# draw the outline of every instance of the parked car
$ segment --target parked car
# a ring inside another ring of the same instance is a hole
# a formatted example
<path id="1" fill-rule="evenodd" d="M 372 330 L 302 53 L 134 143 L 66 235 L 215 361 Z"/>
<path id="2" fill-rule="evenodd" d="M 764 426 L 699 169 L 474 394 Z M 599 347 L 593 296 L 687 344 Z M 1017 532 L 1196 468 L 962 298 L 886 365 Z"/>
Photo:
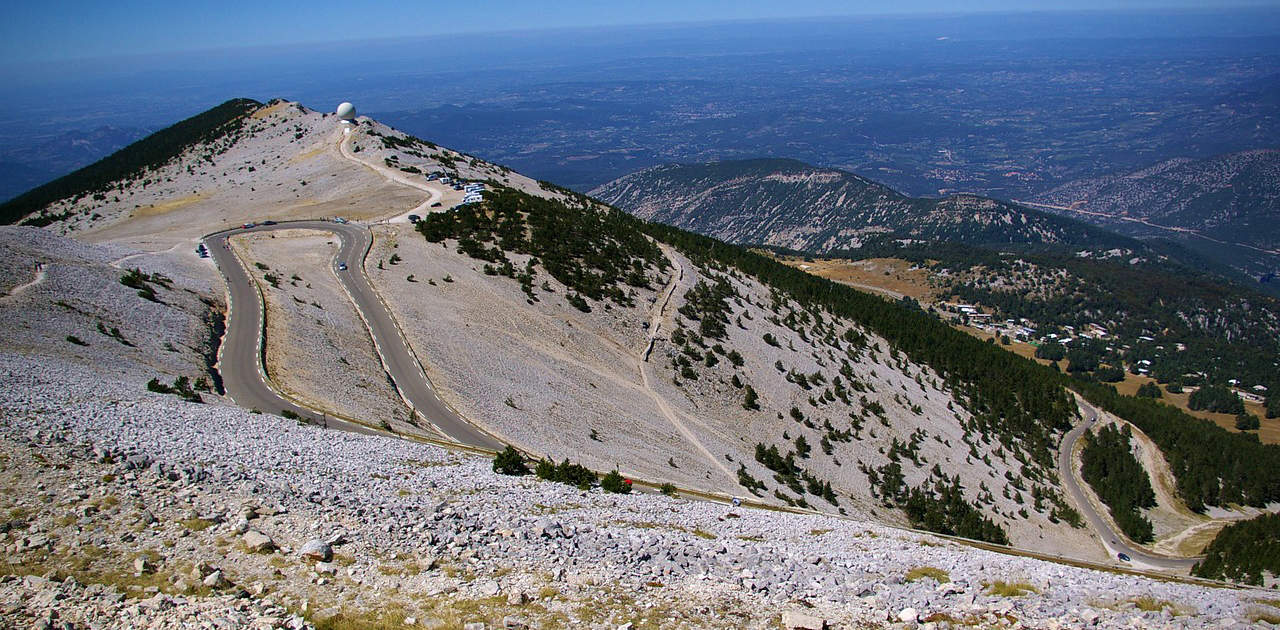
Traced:
<path id="1" fill-rule="evenodd" d="M 332 220 L 336 223 L 341 224 L 345 224 L 349 222 L 345 219 L 346 218 L 341 217 L 336 217 Z"/>
<path id="2" fill-rule="evenodd" d="M 245 223 L 240 226 L 244 229 L 249 229 L 255 227 L 255 223 L 249 222 L 251 223 Z"/>
<path id="3" fill-rule="evenodd" d="M 415 214 L 411 214 L 408 216 L 408 220 L 412 223 L 416 223 L 421 220 L 420 216 Z"/>
<path id="4" fill-rule="evenodd" d="M 1131 562 L 1131 559 L 1127 554 L 1123 553 L 1119 553 L 1118 555 L 1118 559 L 1125 562 Z"/>
<path id="5" fill-rule="evenodd" d="M 276 222 L 272 220 L 267 220 L 262 222 L 263 227 L 264 226 L 269 226 L 276 225 Z"/>
<path id="6" fill-rule="evenodd" d="M 347 270 L 347 266 L 345 263 L 339 262 L 337 267 L 339 271 L 343 271 Z"/>
<path id="7" fill-rule="evenodd" d="M 437 207 L 441 207 L 441 202 L 433 202 L 430 207 L 434 207 L 433 208 Z"/>

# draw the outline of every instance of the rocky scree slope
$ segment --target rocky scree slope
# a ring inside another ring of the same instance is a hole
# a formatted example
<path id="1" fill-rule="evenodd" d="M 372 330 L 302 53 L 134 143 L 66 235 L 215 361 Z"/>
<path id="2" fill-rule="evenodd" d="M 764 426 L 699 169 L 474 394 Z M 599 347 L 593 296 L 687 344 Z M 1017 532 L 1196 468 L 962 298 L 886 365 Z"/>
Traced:
<path id="1" fill-rule="evenodd" d="M 610 495 L 492 473 L 488 460 L 382 437 L 336 433 L 223 405 L 193 404 L 153 393 L 68 359 L 40 359 L 0 351 L 0 506 L 8 517 L 0 541 L 7 551 L 0 567 L 0 618 L 7 624 L 83 624 L 111 628 L 170 625 L 187 620 L 254 628 L 349 627 L 560 627 L 778 627 L 860 627 L 926 623 L 994 627 L 1241 627 L 1275 613 L 1258 601 L 1266 592 L 1210 588 L 1077 568 L 978 550 L 906 532 L 834 518 L 750 510 L 650 495 Z"/>
<path id="2" fill-rule="evenodd" d="M 97 369 L 103 378 L 132 382 L 141 390 L 152 377 L 167 384 L 184 377 L 192 386 L 207 392 L 218 387 L 218 374 L 212 369 L 220 336 L 224 306 L 220 297 L 208 294 L 201 279 L 191 277 L 184 267 L 140 264 L 141 269 L 111 264 L 128 251 L 89 245 L 32 227 L 4 227 L 0 229 L 0 268 L 7 283 L 0 301 L 0 325 L 6 332 L 0 339 L 0 350 L 34 359 L 62 360 Z"/>
<path id="3" fill-rule="evenodd" d="M 1052 471 L 1052 452 L 1073 411 L 1060 387 L 1039 385 L 1016 365 L 996 367 L 1006 353 L 988 356 L 985 346 L 920 315 L 919 323 L 905 308 L 851 291 L 824 304 L 791 284 L 806 275 L 772 278 L 707 255 L 708 244 L 685 232 L 664 232 L 584 199 L 576 206 L 500 189 L 482 203 L 424 217 L 418 229 L 430 246 L 400 244 L 395 251 L 431 262 L 387 273 L 389 284 L 407 272 L 432 282 L 413 291 L 448 294 L 459 309 L 470 309 L 469 287 L 484 286 L 486 294 L 500 293 L 509 314 L 485 334 L 483 312 L 451 325 L 476 339 L 474 353 L 459 343 L 424 351 L 430 363 L 477 365 L 461 381 L 444 377 L 463 402 L 483 400 L 479 415 L 529 452 L 621 467 L 629 473 L 709 490 L 754 495 L 765 501 L 920 526 L 964 536 L 1089 557 L 1098 553 L 1086 533 L 1071 526 L 1075 518 Z M 585 329 L 610 339 L 625 363 L 606 380 L 581 371 L 599 351 L 592 341 L 546 350 L 543 339 L 571 338 Z M 919 350 L 972 343 L 977 351 L 940 352 L 924 361 L 906 349 L 904 334 L 927 340 Z M 599 395 L 545 396 L 569 375 L 588 380 Z M 661 314 L 651 352 L 641 336 L 656 308 Z M 405 312 L 404 321 L 448 323 L 450 316 Z M 525 319 L 542 321 L 535 338 L 516 334 Z M 544 327 L 550 317 L 575 322 L 549 334 Z M 510 356 L 527 357 L 533 372 L 513 368 Z M 418 276 L 417 269 L 450 270 L 449 277 Z M 416 339 L 441 339 L 446 330 L 424 330 Z M 822 280 L 821 292 L 841 292 Z M 1000 388 L 985 380 L 999 373 Z"/>
<path id="4" fill-rule="evenodd" d="M 854 249 L 873 237 L 924 240 L 947 240 L 976 244 L 1040 243 L 1096 246 L 1130 241 L 1086 224 L 993 199 L 963 194 L 937 199 L 907 197 L 871 180 L 840 170 L 814 167 L 794 160 L 760 159 L 699 164 L 670 164 L 641 170 L 591 190 L 591 195 L 645 219 L 668 224 L 735 243 L 761 244 L 815 252 Z"/>

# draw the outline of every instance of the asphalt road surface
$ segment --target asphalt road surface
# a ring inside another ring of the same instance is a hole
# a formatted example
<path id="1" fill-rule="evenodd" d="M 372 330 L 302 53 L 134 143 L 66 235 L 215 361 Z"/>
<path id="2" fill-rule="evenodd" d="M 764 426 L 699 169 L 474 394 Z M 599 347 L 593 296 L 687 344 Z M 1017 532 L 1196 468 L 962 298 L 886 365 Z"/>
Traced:
<path id="1" fill-rule="evenodd" d="M 1113 530 L 1108 520 L 1095 510 L 1079 483 L 1072 464 L 1072 454 L 1076 444 L 1097 420 L 1099 412 L 1081 399 L 1080 404 L 1087 417 L 1064 436 L 1059 452 L 1058 465 L 1059 475 L 1064 485 L 1088 523 L 1100 537 L 1114 560 L 1121 553 L 1127 554 L 1135 566 L 1167 570 L 1188 570 L 1201 558 L 1177 558 L 1152 554 L 1136 547 L 1121 533 Z"/>
<path id="2" fill-rule="evenodd" d="M 226 280 L 230 296 L 230 317 L 222 348 L 220 371 L 228 395 L 240 406 L 271 413 L 290 411 L 304 418 L 334 428 L 363 433 L 378 433 L 368 427 L 323 415 L 285 400 L 268 386 L 262 368 L 262 312 L 257 287 L 228 245 L 227 238 L 238 233 L 294 229 L 307 229 L 331 232 L 340 238 L 339 252 L 331 263 L 333 271 L 370 328 L 380 355 L 395 386 L 414 410 L 446 436 L 462 445 L 498 451 L 504 446 L 501 442 L 463 419 L 441 400 L 407 346 L 390 314 L 373 289 L 363 270 L 363 261 L 372 241 L 371 233 L 365 226 L 324 221 L 303 221 L 228 230 L 208 236 L 204 243 Z"/>

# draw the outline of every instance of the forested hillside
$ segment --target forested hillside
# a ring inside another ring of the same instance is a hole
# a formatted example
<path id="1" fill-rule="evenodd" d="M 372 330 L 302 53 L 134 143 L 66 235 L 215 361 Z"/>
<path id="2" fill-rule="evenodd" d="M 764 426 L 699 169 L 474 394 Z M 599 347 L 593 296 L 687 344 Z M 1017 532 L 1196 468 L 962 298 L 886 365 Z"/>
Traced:
<path id="1" fill-rule="evenodd" d="M 1066 361 L 1074 374 L 1103 381 L 1118 381 L 1126 371 L 1149 375 L 1171 391 L 1205 385 L 1225 386 L 1232 379 L 1251 391 L 1257 384 L 1267 389 L 1261 393 L 1280 392 L 1280 300 L 1169 258 L 1129 249 L 1084 251 L 1068 254 L 1030 250 L 1011 252 L 952 243 L 903 244 L 880 241 L 849 255 L 851 261 L 879 257 L 903 259 L 926 271 L 936 299 L 981 306 L 997 323 L 1012 320 L 1032 333 L 1009 333 L 1008 337 L 1041 344 L 1040 357 Z M 1043 341 L 1051 335 L 1070 340 L 1069 347 Z M 1271 396 L 1277 411 L 1280 416 L 1280 396 Z M 1238 413 L 1235 406 L 1223 410 Z"/>
<path id="2" fill-rule="evenodd" d="M 1214 579 L 1228 580 L 1261 586 L 1266 578 L 1280 576 L 1280 514 L 1265 514 L 1253 519 L 1226 526 L 1206 549 L 1205 558 L 1192 569 L 1193 575 Z"/>
<path id="3" fill-rule="evenodd" d="M 1093 403 L 1133 424 L 1155 442 L 1168 461 L 1181 496 L 1192 510 L 1203 511 L 1208 505 L 1227 506 L 1233 503 L 1259 507 L 1280 500 L 1280 445 L 1265 445 L 1258 442 L 1256 436 L 1230 432 L 1209 421 L 1193 417 L 1174 407 L 1151 399 L 1118 395 L 1112 386 L 1077 380 L 1069 383 Z"/>

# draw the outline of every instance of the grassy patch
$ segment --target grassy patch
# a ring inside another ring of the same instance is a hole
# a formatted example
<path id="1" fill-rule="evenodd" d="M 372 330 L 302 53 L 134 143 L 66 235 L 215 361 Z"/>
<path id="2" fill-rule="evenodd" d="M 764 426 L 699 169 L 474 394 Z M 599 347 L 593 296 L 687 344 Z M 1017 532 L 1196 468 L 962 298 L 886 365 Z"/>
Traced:
<path id="1" fill-rule="evenodd" d="M 1126 600 L 1140 610 L 1147 612 L 1157 612 L 1167 609 L 1175 616 L 1191 614 L 1195 612 L 1188 608 L 1166 600 L 1162 600 L 1149 596 L 1143 596 Z"/>
<path id="2" fill-rule="evenodd" d="M 169 594 L 179 594 L 170 580 L 183 574 L 182 567 L 162 567 L 158 570 L 135 576 L 132 567 L 133 557 L 144 556 L 156 563 L 160 555 L 150 549 L 129 556 L 111 555 L 107 550 L 91 545 L 79 548 L 75 553 L 61 553 L 43 556 L 41 560 L 27 559 L 0 561 L 0 575 L 24 576 L 28 575 L 49 576 L 60 581 L 72 576 L 83 584 L 100 584 L 117 589 L 129 597 L 136 598 L 151 597 L 145 589 L 152 587 Z M 193 589 L 184 594 L 208 595 L 212 590 L 197 583 Z"/>
<path id="3" fill-rule="evenodd" d="M 932 579 L 939 583 L 945 583 L 950 581 L 948 572 L 939 568 L 928 566 L 923 566 L 911 569 L 905 575 L 904 580 L 908 582 L 913 582 L 924 579 Z"/>
<path id="4" fill-rule="evenodd" d="M 423 571 L 423 567 L 419 564 L 415 562 L 407 562 L 398 565 L 388 564 L 379 565 L 378 570 L 380 574 L 387 575 L 409 577 L 418 575 Z"/>
<path id="5" fill-rule="evenodd" d="M 214 525 L 213 521 L 200 518 L 193 518 L 177 521 L 182 525 L 189 530 L 194 531 L 203 531 Z"/>
<path id="6" fill-rule="evenodd" d="M 1039 594 L 1040 590 L 1031 584 L 1024 582 L 1008 582 L 1000 580 L 984 583 L 988 594 L 993 596 L 1008 597 L 1019 597 L 1031 594 Z"/>
<path id="7" fill-rule="evenodd" d="M 1264 622 L 1269 624 L 1280 625 L 1280 614 L 1265 610 L 1259 609 L 1252 609 L 1247 612 L 1249 620 L 1254 623 Z"/>
<path id="8" fill-rule="evenodd" d="M 684 533 L 708 540 L 718 538 L 715 534 L 699 528 L 695 529 L 691 529 L 678 525 L 645 521 L 616 521 L 620 525 L 632 527 L 640 529 L 653 529 L 660 528 Z"/>

